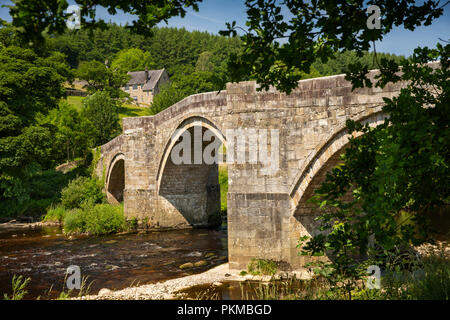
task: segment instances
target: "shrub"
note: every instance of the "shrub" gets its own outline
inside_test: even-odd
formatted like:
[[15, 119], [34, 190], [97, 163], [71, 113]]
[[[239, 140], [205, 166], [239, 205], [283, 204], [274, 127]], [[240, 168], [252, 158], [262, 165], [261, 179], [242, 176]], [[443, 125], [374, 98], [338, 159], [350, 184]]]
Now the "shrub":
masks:
[[81, 207], [82, 203], [88, 202], [97, 203], [104, 202], [105, 198], [103, 194], [101, 188], [101, 182], [97, 179], [80, 176], [70, 182], [67, 187], [62, 190], [61, 195], [61, 201], [63, 206], [67, 209], [72, 209]]
[[446, 257], [444, 251], [439, 254], [434, 254], [424, 258], [423, 261], [423, 270], [424, 274], [423, 278], [413, 281], [410, 287], [410, 292], [413, 299], [424, 300], [449, 300], [450, 296], [450, 265], [448, 257]]
[[95, 205], [88, 203], [81, 208], [72, 210], [67, 213], [64, 219], [64, 233], [87, 233], [96, 235], [107, 234], [124, 230], [126, 227], [126, 223], [123, 211], [123, 206], [115, 206], [107, 204], [97, 204]]
[[63, 228], [65, 233], [81, 233], [85, 232], [86, 228], [85, 227], [85, 222], [84, 211], [80, 209], [75, 209], [68, 211], [65, 216], [63, 222], [64, 227]]
[[62, 223], [65, 217], [67, 211], [62, 205], [58, 205], [50, 208], [47, 213], [44, 217], [43, 220], [44, 222], [49, 221], [55, 221], [61, 223]]

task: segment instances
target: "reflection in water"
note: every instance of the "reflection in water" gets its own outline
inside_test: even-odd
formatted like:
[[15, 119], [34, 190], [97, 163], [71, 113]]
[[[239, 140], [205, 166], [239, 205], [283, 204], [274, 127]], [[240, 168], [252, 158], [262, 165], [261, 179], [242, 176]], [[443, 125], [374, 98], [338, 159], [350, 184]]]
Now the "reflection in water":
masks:
[[[56, 227], [35, 230], [0, 232], [0, 294], [11, 293], [11, 280], [14, 274], [31, 277], [31, 282], [27, 288], [29, 293], [26, 298], [46, 297], [46, 292], [53, 286], [50, 297], [55, 297], [62, 291], [67, 267], [71, 265], [79, 265], [82, 276], [88, 276], [88, 282], [93, 281], [90, 292], [96, 294], [100, 288], [119, 289], [138, 283], [144, 284], [201, 272], [226, 261], [227, 251], [227, 243], [226, 232], [214, 230], [186, 230], [162, 232], [156, 232], [145, 234], [114, 235], [99, 237], [81, 237], [71, 240], [61, 235], [61, 230]], [[187, 270], [182, 270], [178, 267], [185, 262], [195, 262], [201, 260], [209, 261], [206, 266]]]
[[177, 292], [177, 299], [183, 299], [206, 300], [279, 300], [283, 299], [288, 300], [294, 299], [298, 300], [310, 299], [314, 296], [320, 288], [325, 288], [325, 280], [317, 278], [314, 280], [299, 280], [294, 278], [282, 280], [272, 280], [268, 282], [250, 281], [226, 281], [222, 283], [207, 284], [194, 286]]

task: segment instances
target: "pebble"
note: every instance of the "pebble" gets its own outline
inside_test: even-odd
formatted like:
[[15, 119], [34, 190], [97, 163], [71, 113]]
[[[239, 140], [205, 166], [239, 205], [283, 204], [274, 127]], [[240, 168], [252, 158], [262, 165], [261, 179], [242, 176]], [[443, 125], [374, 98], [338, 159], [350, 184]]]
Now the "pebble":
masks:
[[100, 296], [104, 296], [110, 294], [112, 291], [111, 290], [106, 288], [103, 288], [99, 290], [98, 295]]
[[202, 260], [199, 261], [194, 263], [195, 268], [196, 267], [200, 267], [204, 266], [208, 264], [206, 261]]
[[119, 266], [111, 265], [106, 265], [106, 269], [109, 270], [115, 270], [119, 268]]
[[186, 263], [185, 263], [179, 266], [180, 269], [184, 269], [193, 268], [194, 266], [194, 264], [190, 262]]

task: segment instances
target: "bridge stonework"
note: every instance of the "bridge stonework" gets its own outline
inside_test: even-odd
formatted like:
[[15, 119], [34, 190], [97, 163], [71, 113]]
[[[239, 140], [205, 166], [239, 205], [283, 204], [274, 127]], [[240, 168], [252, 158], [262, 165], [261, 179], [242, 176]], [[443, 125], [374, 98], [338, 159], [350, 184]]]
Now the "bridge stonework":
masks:
[[[300, 236], [319, 233], [317, 223], [314, 219], [317, 215], [317, 208], [306, 202], [331, 168], [339, 162], [339, 156], [347, 145], [348, 135], [345, 131], [345, 120], [351, 119], [376, 125], [382, 122], [385, 116], [381, 112], [384, 97], [393, 98], [404, 84], [389, 85], [384, 88], [365, 88], [352, 91], [351, 84], [344, 79], [344, 75], [339, 75], [299, 81], [299, 86], [288, 95], [274, 90], [258, 91], [255, 81], [228, 84], [226, 91], [192, 95], [154, 116], [130, 118], [123, 119], [123, 134], [102, 147], [97, 173], [105, 172], [105, 189], [111, 202], [120, 201], [120, 178], [114, 178], [115, 172], [124, 171], [122, 184], [124, 208], [127, 217], [136, 217], [147, 222], [154, 228], [180, 228], [209, 225], [214, 214], [221, 208], [216, 164], [174, 165], [169, 155], [175, 143], [171, 138], [176, 130], [191, 130], [195, 127], [210, 129], [227, 147], [227, 153], [237, 152], [237, 145], [226, 136], [227, 129], [265, 129], [271, 132], [279, 130], [278, 170], [268, 175], [262, 163], [229, 163], [227, 204], [229, 264], [231, 269], [243, 269], [252, 258], [261, 258], [284, 262], [294, 270], [300, 270], [306, 261], [304, 257], [298, 256], [297, 242]], [[269, 151], [273, 147], [268, 137]], [[117, 162], [119, 169], [114, 171]]]

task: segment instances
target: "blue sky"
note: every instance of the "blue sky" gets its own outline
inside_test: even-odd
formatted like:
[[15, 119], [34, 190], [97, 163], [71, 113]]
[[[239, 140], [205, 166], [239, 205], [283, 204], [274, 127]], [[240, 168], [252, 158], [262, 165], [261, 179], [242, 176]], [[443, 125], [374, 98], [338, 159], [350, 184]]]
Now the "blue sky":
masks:
[[[176, 17], [169, 20], [168, 26], [181, 28], [183, 27], [190, 31], [194, 30], [207, 31], [211, 33], [217, 34], [219, 30], [225, 29], [225, 22], [230, 22], [236, 19], [237, 25], [244, 27], [246, 19], [244, 0], [204, 0], [199, 6], [198, 13], [190, 9], [184, 18]], [[406, 55], [410, 55], [417, 46], [425, 46], [434, 47], [439, 38], [448, 40], [450, 37], [450, 4], [445, 7], [444, 14], [429, 27], [421, 27], [412, 32], [400, 28], [396, 28], [380, 42], [376, 43], [377, 51]], [[110, 20], [119, 24], [124, 24], [133, 20], [133, 16], [119, 12], [116, 16], [111, 16], [102, 8], [98, 8], [98, 16], [106, 20]], [[10, 20], [7, 8], [0, 8], [0, 18]], [[9, 0], [0, 0], [0, 4], [10, 4]], [[161, 23], [160, 26], [165, 26], [165, 23]], [[69, 0], [69, 3], [74, 3], [74, 1]]]

